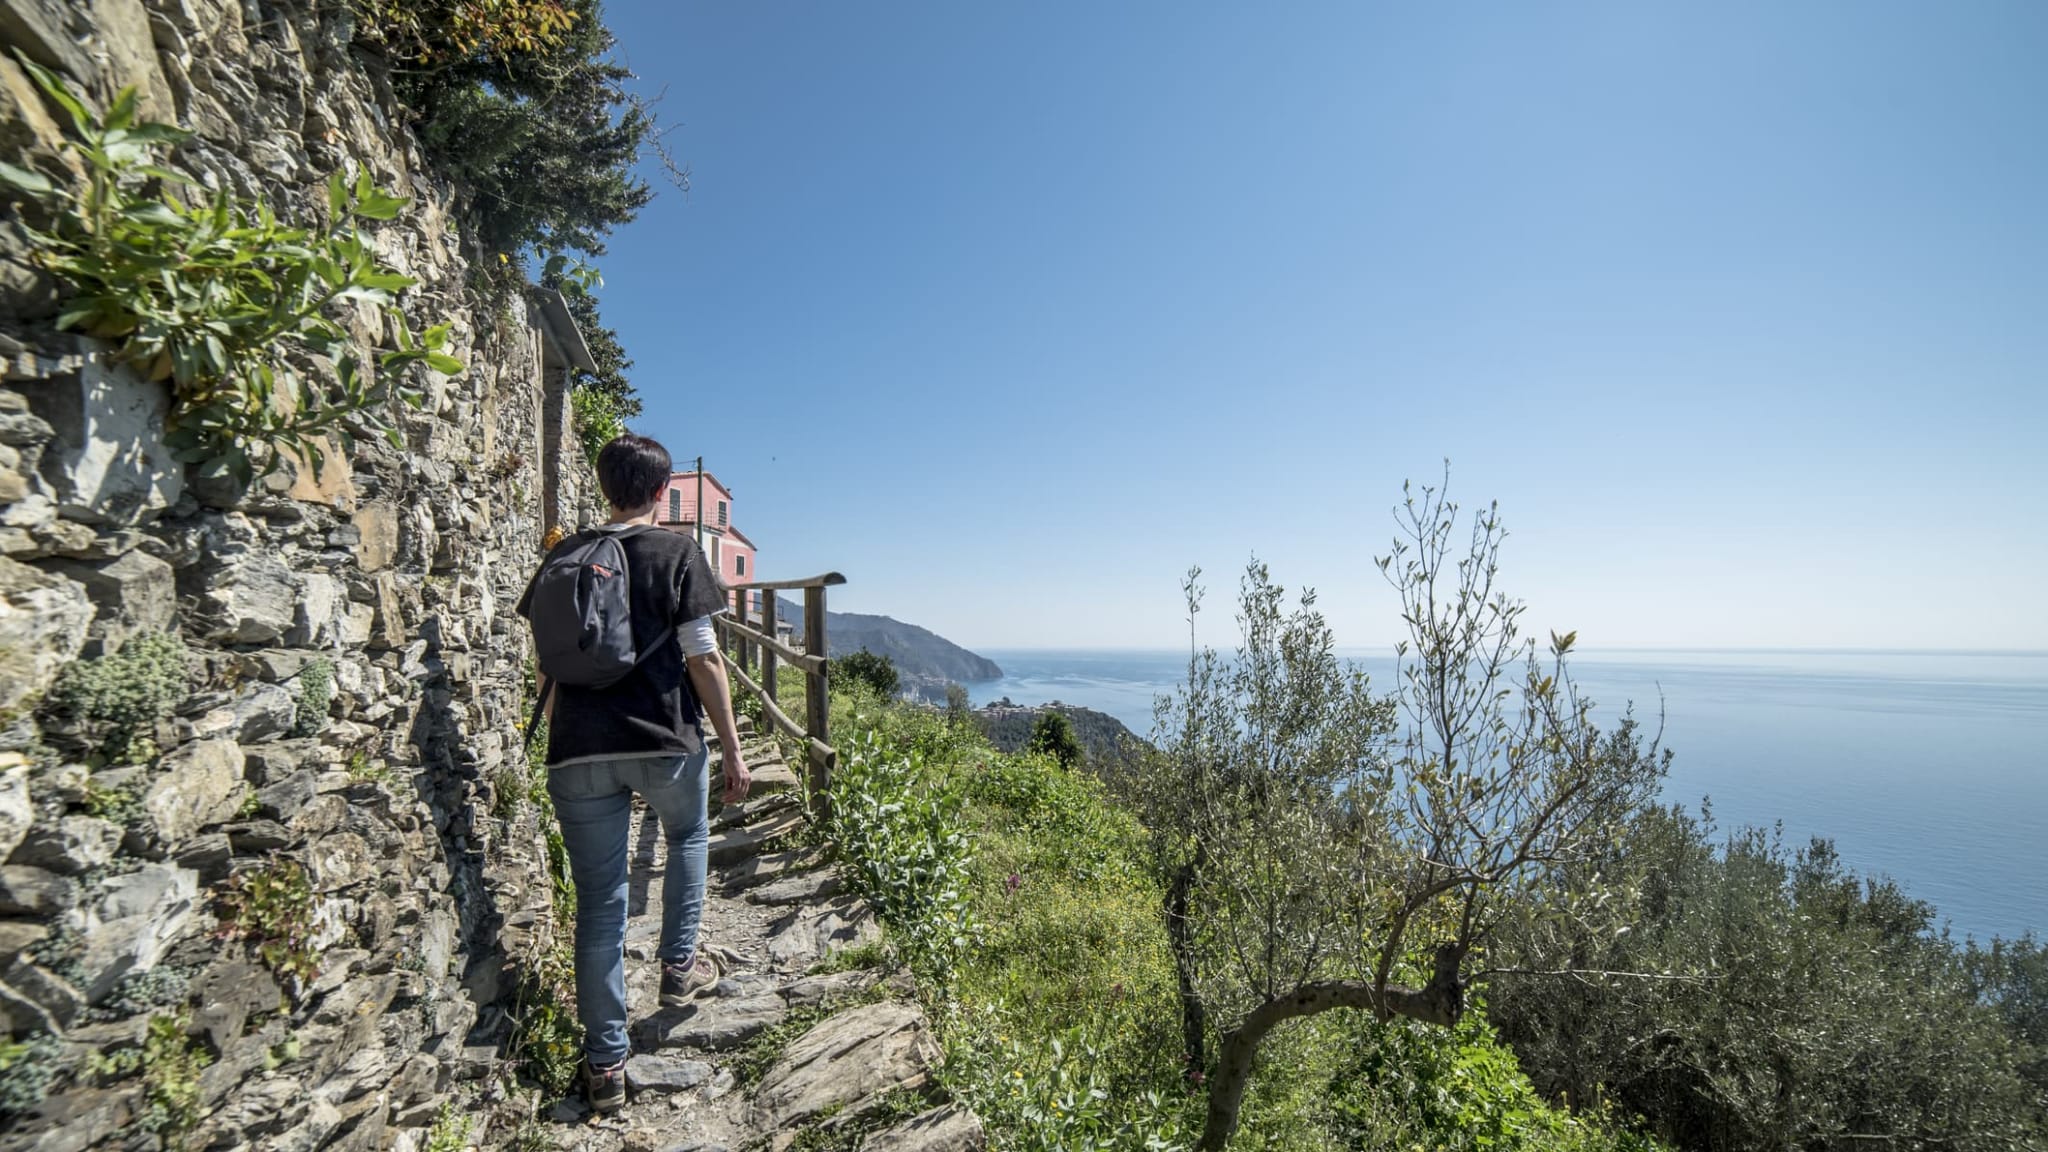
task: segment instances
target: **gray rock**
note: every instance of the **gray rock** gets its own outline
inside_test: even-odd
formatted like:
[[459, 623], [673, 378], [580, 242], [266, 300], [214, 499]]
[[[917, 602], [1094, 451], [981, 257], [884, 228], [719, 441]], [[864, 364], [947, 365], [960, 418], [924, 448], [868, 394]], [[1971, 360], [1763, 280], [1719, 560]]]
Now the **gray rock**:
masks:
[[40, 822], [32, 828], [8, 858], [10, 865], [42, 868], [68, 875], [76, 875], [104, 864], [112, 859], [121, 842], [123, 829], [111, 821], [81, 815]]
[[175, 621], [176, 600], [175, 573], [168, 563], [139, 551], [132, 551], [104, 563], [58, 561], [49, 566], [81, 584], [97, 610], [90, 634], [101, 652], [115, 652], [129, 636], [167, 631]]
[[64, 665], [81, 654], [95, 610], [84, 588], [61, 575], [45, 572], [10, 558], [0, 557], [0, 711], [18, 707], [23, 701], [40, 696]]
[[285, 827], [271, 820], [259, 820], [227, 826], [226, 831], [233, 853], [242, 856], [262, 855], [290, 846], [295, 839]]
[[366, 572], [373, 572], [389, 567], [397, 558], [400, 538], [399, 529], [400, 517], [396, 508], [387, 503], [369, 502], [359, 507], [352, 519], [352, 525], [358, 531], [359, 543], [355, 546], [359, 567]]
[[319, 648], [332, 646], [339, 640], [343, 631], [348, 604], [346, 587], [339, 580], [321, 573], [302, 573], [299, 578], [300, 594], [295, 625], [286, 637], [286, 642], [295, 645]]
[[720, 885], [727, 894], [734, 894], [775, 880], [784, 876], [822, 866], [827, 860], [822, 848], [814, 848], [756, 856], [722, 872], [720, 876]]
[[288, 735], [292, 730], [296, 717], [297, 699], [291, 690], [278, 684], [259, 682], [248, 686], [227, 705], [209, 710], [192, 721], [192, 735], [199, 739], [224, 738], [244, 744], [258, 744]]
[[228, 957], [217, 961], [204, 973], [194, 989], [199, 1006], [193, 1018], [194, 1028], [207, 1034], [217, 1051], [226, 1051], [229, 1043], [240, 1038], [247, 1020], [254, 1014], [277, 1011], [283, 998], [282, 990], [267, 969], [240, 957]]
[[60, 1029], [69, 1028], [85, 1011], [87, 1004], [85, 996], [68, 981], [23, 957], [18, 957], [5, 971], [4, 977], [9, 986], [45, 1011]]
[[84, 524], [132, 525], [154, 518], [175, 504], [183, 491], [183, 466], [174, 459], [163, 438], [164, 418], [170, 407], [165, 385], [142, 381], [95, 342], [80, 340], [83, 363], [76, 372], [49, 380], [28, 395], [33, 412], [52, 427], [55, 437], [42, 453], [41, 470], [65, 518]]
[[645, 1022], [642, 1030], [662, 1046], [681, 1046], [716, 1052], [737, 1048], [763, 1031], [780, 1023], [787, 1015], [788, 1007], [780, 996], [770, 994], [737, 1000], [701, 1000], [683, 1009], [662, 1013]]
[[106, 997], [125, 974], [152, 969], [171, 945], [185, 934], [200, 910], [198, 876], [191, 870], [170, 865], [154, 864], [108, 881], [97, 909], [98, 924], [87, 932], [81, 964], [85, 995], [94, 1005]]
[[871, 970], [856, 970], [804, 977], [789, 984], [781, 991], [792, 1009], [827, 1005], [852, 998], [874, 985], [879, 978], [879, 974]]
[[816, 903], [839, 895], [843, 889], [843, 880], [836, 871], [822, 870], [789, 877], [747, 892], [746, 900], [751, 903], [773, 906]]
[[848, 1118], [861, 1114], [894, 1089], [915, 1089], [927, 1082], [942, 1053], [926, 1027], [923, 1012], [913, 1004], [891, 1001], [854, 1008], [828, 1018], [794, 1041], [764, 1076], [753, 1095], [758, 1127], [772, 1131], [794, 1127], [827, 1113]]
[[706, 849], [708, 867], [724, 867], [761, 853], [767, 845], [800, 829], [803, 823], [801, 811], [790, 809], [773, 815], [759, 824], [749, 827], [728, 829], [711, 836]]
[[267, 644], [279, 642], [296, 624], [298, 591], [294, 574], [277, 556], [255, 552], [220, 568], [199, 598], [199, 617], [206, 639], [222, 643]]
[[200, 835], [180, 847], [173, 858], [178, 866], [190, 869], [197, 873], [202, 884], [209, 886], [226, 879], [231, 870], [234, 852], [232, 841], [225, 833], [213, 832]]
[[183, 745], [166, 755], [161, 762], [162, 775], [146, 791], [143, 802], [155, 843], [167, 851], [209, 826], [224, 822], [235, 816], [243, 791], [244, 756], [238, 743], [227, 739], [206, 739]]
[[807, 967], [834, 951], [880, 940], [880, 927], [872, 911], [865, 903], [853, 898], [844, 898], [822, 909], [797, 909], [773, 926], [769, 946], [771, 960], [779, 967], [786, 969]]
[[33, 1032], [62, 1033], [62, 1025], [40, 1002], [0, 980], [0, 1026], [13, 1035], [22, 1035]]
[[33, 916], [52, 918], [74, 907], [79, 897], [79, 884], [69, 877], [43, 868], [8, 864], [0, 867], [0, 914]]
[[628, 1058], [625, 1070], [628, 1086], [636, 1092], [650, 1092], [671, 1093], [691, 1089], [707, 1080], [713, 1072], [711, 1066], [702, 1062], [648, 1054], [637, 1054]]
[[6, 859], [25, 837], [34, 821], [34, 813], [30, 796], [27, 766], [18, 764], [0, 774], [0, 860]]
[[971, 1109], [959, 1104], [950, 1104], [923, 1113], [889, 1129], [868, 1136], [861, 1146], [864, 1152], [976, 1152], [986, 1146], [986, 1134], [978, 1117]]

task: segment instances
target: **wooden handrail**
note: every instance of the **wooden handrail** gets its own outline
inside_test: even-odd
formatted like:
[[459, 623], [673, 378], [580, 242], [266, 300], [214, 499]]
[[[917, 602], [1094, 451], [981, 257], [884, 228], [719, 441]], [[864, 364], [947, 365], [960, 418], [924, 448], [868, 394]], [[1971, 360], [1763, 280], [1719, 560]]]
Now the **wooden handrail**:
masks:
[[846, 584], [846, 577], [836, 572], [828, 572], [820, 575], [801, 579], [729, 584], [723, 586], [729, 591], [778, 591], [805, 590]]
[[797, 650], [761, 632], [724, 615], [714, 617], [714, 623], [721, 627], [740, 634], [750, 640], [771, 650], [787, 662], [801, 668], [808, 673], [823, 672], [825, 664], [824, 658]]
[[723, 657], [729, 673], [762, 700], [765, 713], [774, 724], [793, 738], [805, 743], [809, 754], [814, 758], [837, 757], [834, 749], [808, 734], [784, 713], [763, 692], [761, 686], [728, 657]]
[[[725, 585], [733, 603], [731, 616], [716, 616], [725, 644], [720, 656], [730, 675], [762, 701], [764, 714], [777, 729], [804, 743], [809, 769], [811, 817], [822, 823], [830, 820], [829, 787], [838, 756], [830, 741], [829, 662], [826, 658], [826, 588], [846, 583], [844, 575], [830, 572], [803, 579]], [[804, 651], [786, 644], [775, 635], [778, 625], [777, 590], [804, 591]], [[787, 662], [804, 674], [806, 723], [801, 727], [780, 709], [776, 691], [777, 662]], [[757, 593], [761, 600], [763, 629], [749, 627], [749, 600]], [[758, 661], [765, 687], [746, 673], [749, 662]]]

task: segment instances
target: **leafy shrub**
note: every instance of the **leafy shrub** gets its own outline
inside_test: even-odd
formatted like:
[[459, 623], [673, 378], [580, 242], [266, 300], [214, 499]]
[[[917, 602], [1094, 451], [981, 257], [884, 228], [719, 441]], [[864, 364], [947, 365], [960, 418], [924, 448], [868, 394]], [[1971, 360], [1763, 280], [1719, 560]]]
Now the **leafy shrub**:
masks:
[[[1792, 851], [1761, 829], [1738, 832], [1717, 846], [1711, 823], [1674, 809], [1653, 809], [1638, 816], [1601, 870], [1633, 877], [1642, 890], [1639, 912], [1626, 935], [1584, 933], [1561, 942], [1582, 952], [1590, 968], [1647, 975], [1588, 983], [1539, 974], [1513, 976], [1493, 1005], [1492, 1017], [1541, 1090], [1576, 1102], [1604, 1098], [1645, 1117], [1652, 1129], [1688, 1149], [1825, 1149], [1861, 1144], [1984, 1150], [2024, 1147], [2048, 1133], [2040, 1087], [2028, 1081], [2026, 1037], [2001, 1013], [1996, 981], [1972, 981], [1969, 955], [1934, 930], [1933, 911], [1889, 882], [1851, 874], [1824, 839]], [[1499, 963], [1513, 969], [1527, 964], [1505, 946]]]
[[444, 1102], [425, 1141], [422, 1152], [463, 1152], [469, 1145], [469, 1138], [474, 1125], [472, 1118], [457, 1110], [453, 1099]]
[[1084, 1027], [1073, 1027], [1043, 1044], [1028, 1043], [986, 1028], [960, 1031], [963, 1041], [947, 1052], [950, 1080], [989, 1128], [1009, 1137], [1001, 1146], [1025, 1152], [1095, 1152], [1099, 1150], [1172, 1150], [1188, 1146], [1184, 1129], [1170, 1104], [1156, 1089], [1133, 1093], [1122, 1090], [1112, 1070], [1117, 1054], [1097, 1043]]
[[1084, 762], [1084, 752], [1068, 718], [1060, 712], [1048, 709], [1038, 717], [1030, 737], [1025, 746], [1025, 750], [1053, 757], [1063, 768], [1072, 768]]
[[177, 1152], [184, 1147], [183, 1138], [199, 1121], [203, 1100], [199, 1076], [211, 1060], [204, 1048], [187, 1035], [188, 1019], [178, 1015], [160, 1014], [149, 1019], [141, 1046], [91, 1058], [90, 1067], [104, 1081], [114, 1081], [140, 1072], [143, 1082], [145, 1107], [137, 1127], [158, 1137], [166, 1149]]
[[[328, 184], [329, 223], [324, 229], [288, 228], [265, 205], [239, 200], [225, 189], [190, 207], [166, 189], [184, 181], [157, 164], [160, 151], [190, 135], [169, 125], [137, 121], [137, 95], [132, 86], [119, 94], [101, 121], [60, 81], [24, 59], [42, 90], [67, 113], [73, 130], [67, 146], [83, 162], [88, 182], [79, 191], [13, 165], [0, 164], [0, 180], [36, 201], [51, 221], [48, 231], [31, 230], [39, 261], [74, 290], [57, 326], [115, 342], [120, 356], [148, 379], [171, 381], [172, 401], [165, 438], [180, 461], [202, 463], [202, 473], [241, 480], [274, 469], [287, 449], [318, 469], [331, 436], [349, 446], [356, 431], [375, 431], [404, 446], [381, 413], [397, 400], [417, 407], [421, 394], [402, 379], [420, 361], [446, 374], [462, 371], [462, 363], [441, 352], [450, 328], [440, 325], [415, 339], [393, 295], [415, 282], [380, 263], [358, 229], [358, 221], [393, 219], [406, 202], [373, 189], [366, 170], [350, 188], [336, 172]], [[349, 303], [374, 307], [395, 331], [396, 348], [365, 358], [329, 307]], [[303, 370], [306, 353], [333, 366], [333, 379]], [[166, 190], [145, 193], [152, 181]]]
[[219, 936], [249, 941], [261, 960], [288, 985], [294, 995], [302, 994], [319, 974], [318, 954], [312, 943], [318, 929], [318, 908], [307, 870], [295, 860], [274, 856], [267, 864], [232, 875], [219, 898]]
[[324, 658], [311, 662], [299, 673], [293, 732], [296, 736], [306, 737], [317, 734], [326, 724], [333, 694], [333, 665]]
[[578, 387], [569, 392], [576, 434], [586, 459], [592, 468], [596, 467], [598, 456], [604, 446], [627, 430], [618, 398], [614, 393], [593, 387]]
[[966, 886], [971, 851], [960, 820], [961, 801], [956, 793], [932, 787], [919, 756], [889, 747], [871, 730], [841, 744], [841, 764], [831, 783], [832, 829], [852, 886], [874, 906], [879, 916], [891, 927], [914, 971], [944, 984], [956, 953], [976, 931], [968, 910]]
[[185, 647], [175, 632], [131, 637], [114, 655], [74, 662], [64, 669], [44, 699], [43, 710], [48, 731], [65, 734], [103, 762], [118, 764], [143, 763], [156, 757], [152, 734], [156, 724], [167, 716], [186, 693]]
[[850, 684], [864, 685], [875, 694], [885, 700], [894, 696], [898, 690], [900, 679], [898, 671], [889, 657], [862, 649], [833, 659], [830, 663], [830, 675], [835, 678], [842, 678]]
[[[485, 251], [506, 257], [499, 267], [512, 270], [516, 257], [528, 250], [603, 254], [605, 234], [634, 217], [652, 193], [634, 169], [654, 124], [624, 88], [632, 73], [608, 59], [614, 39], [601, 20], [599, 0], [486, 0], [476, 3], [435, 0], [422, 7], [391, 0], [375, 0], [358, 29], [362, 40], [418, 62], [394, 71], [399, 95], [421, 117], [417, 132], [436, 166], [471, 193], [472, 232]], [[467, 24], [452, 11], [460, 7], [479, 12]]]
[[523, 1073], [552, 1095], [565, 1095], [575, 1085], [583, 1055], [583, 1032], [574, 1012], [574, 960], [564, 941], [523, 967], [515, 998], [511, 1047]]
[[429, 68], [471, 58], [502, 59], [517, 55], [530, 55], [556, 45], [576, 22], [577, 14], [556, 0], [429, 0], [423, 3], [374, 0], [357, 5], [394, 56]]

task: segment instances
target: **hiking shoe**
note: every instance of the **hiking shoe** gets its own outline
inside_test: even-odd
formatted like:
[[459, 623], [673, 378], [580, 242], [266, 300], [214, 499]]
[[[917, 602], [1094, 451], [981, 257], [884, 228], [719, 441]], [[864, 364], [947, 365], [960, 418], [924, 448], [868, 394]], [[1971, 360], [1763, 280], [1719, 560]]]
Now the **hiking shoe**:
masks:
[[618, 1110], [626, 1104], [625, 1060], [606, 1066], [596, 1066], [586, 1058], [582, 1067], [582, 1081], [588, 1105], [597, 1113], [610, 1113]]
[[716, 984], [721, 977], [716, 963], [700, 949], [689, 963], [664, 963], [660, 984], [660, 1004], [664, 1007], [679, 1007], [687, 1004]]

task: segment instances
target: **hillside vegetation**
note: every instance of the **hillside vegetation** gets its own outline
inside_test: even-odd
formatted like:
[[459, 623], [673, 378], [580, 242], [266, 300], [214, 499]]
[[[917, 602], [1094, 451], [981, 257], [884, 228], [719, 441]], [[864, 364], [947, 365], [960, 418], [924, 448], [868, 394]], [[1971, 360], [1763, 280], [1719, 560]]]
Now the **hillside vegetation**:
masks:
[[850, 881], [877, 907], [890, 931], [874, 963], [907, 966], [948, 1049], [939, 1091], [973, 1105], [999, 1149], [1105, 1148], [1615, 1150], [2043, 1149], [2048, 1063], [2048, 958], [2034, 939], [1962, 947], [1931, 930], [1934, 910], [1842, 867], [1825, 841], [1791, 850], [1757, 829], [1722, 833], [1707, 816], [1660, 808], [1652, 797], [1669, 755], [1630, 722], [1598, 730], [1569, 678], [1570, 636], [1553, 637], [1545, 659], [1514, 638], [1514, 602], [1470, 593], [1493, 582], [1498, 522], [1482, 517], [1465, 556], [1446, 554], [1448, 508], [1426, 497], [1415, 510], [1418, 536], [1386, 565], [1417, 626], [1402, 681], [1386, 692], [1341, 665], [1310, 597], [1291, 607], [1260, 565], [1247, 570], [1238, 604], [1243, 638], [1228, 660], [1198, 649], [1180, 693], [1161, 711], [1161, 745], [1115, 767], [1063, 767], [1052, 755], [998, 751], [972, 717], [853, 690], [835, 695], [834, 839]]

